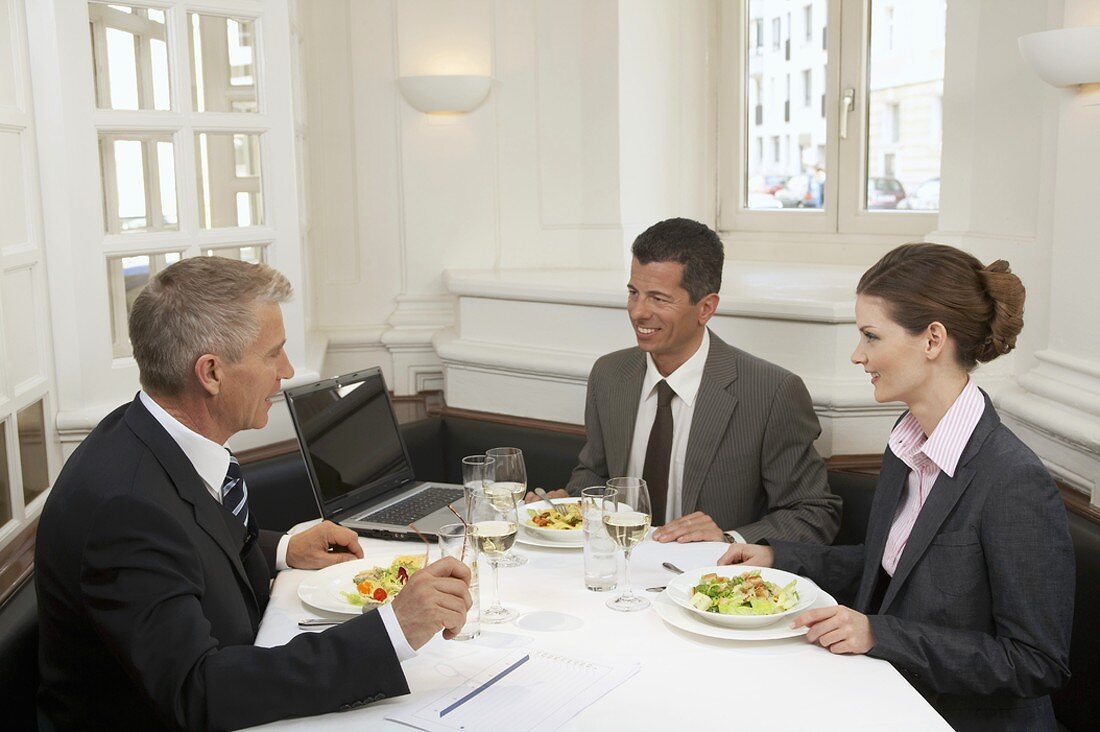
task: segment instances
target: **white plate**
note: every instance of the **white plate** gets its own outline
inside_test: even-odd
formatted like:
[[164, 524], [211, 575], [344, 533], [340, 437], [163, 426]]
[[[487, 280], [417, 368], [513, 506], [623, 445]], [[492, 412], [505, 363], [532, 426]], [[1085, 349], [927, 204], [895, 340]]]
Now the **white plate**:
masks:
[[[354, 592], [355, 588], [352, 580], [357, 573], [375, 567], [388, 567], [397, 556], [405, 556], [400, 552], [391, 552], [384, 554], [372, 554], [360, 559], [329, 566], [313, 573], [303, 579], [298, 588], [298, 596], [305, 603], [317, 609], [338, 613], [351, 614], [362, 614], [363, 605], [355, 605], [345, 600], [341, 592]], [[377, 606], [369, 604], [368, 608]]]
[[[540, 511], [547, 510], [551, 506], [545, 501], [535, 501], [519, 507], [521, 519], [520, 523], [529, 534], [547, 543], [558, 544], [583, 544], [583, 525], [579, 524], [576, 528], [568, 530], [558, 529], [549, 529], [533, 526], [528, 523], [531, 519], [526, 509]], [[578, 504], [582, 500], [578, 497], [554, 498], [551, 502], [556, 505]]]
[[526, 527], [521, 524], [518, 532], [516, 542], [530, 546], [558, 549], [583, 549], [583, 530], [574, 537], [571, 533], [567, 541], [557, 540], [552, 541], [544, 539], [532, 532], [528, 532]]
[[[668, 595], [667, 590], [658, 595], [653, 601], [653, 609], [666, 623], [681, 630], [698, 635], [725, 640], [754, 641], [775, 640], [806, 635], [807, 628], [790, 629], [788, 621], [753, 629], [729, 628], [711, 624], [699, 619], [691, 612], [675, 603]], [[818, 588], [817, 599], [808, 609], [837, 606], [837, 602], [829, 594]]]
[[[816, 599], [819, 588], [809, 579], [777, 569], [744, 565], [697, 568], [680, 575], [669, 583], [666, 591], [670, 599], [700, 619], [711, 624], [728, 628], [747, 629], [773, 625], [788, 617], [808, 609]], [[736, 576], [750, 571], [759, 571], [762, 579], [782, 587], [795, 580], [799, 597], [799, 603], [787, 611], [768, 615], [727, 615], [699, 610], [691, 605], [690, 600], [692, 589], [704, 574], [714, 573], [724, 576]]]

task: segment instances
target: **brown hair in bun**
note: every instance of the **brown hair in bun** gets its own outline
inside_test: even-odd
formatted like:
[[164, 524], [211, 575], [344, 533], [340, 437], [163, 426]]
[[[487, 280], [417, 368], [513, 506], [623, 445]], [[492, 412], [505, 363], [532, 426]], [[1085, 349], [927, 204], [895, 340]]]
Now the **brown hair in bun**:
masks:
[[880, 297], [884, 300], [892, 319], [912, 334], [922, 333], [933, 321], [942, 323], [955, 344], [959, 363], [969, 371], [979, 362], [987, 362], [1012, 350], [1023, 326], [1024, 286], [1005, 260], [998, 260], [986, 266], [970, 254], [950, 246], [927, 243], [912, 243], [896, 247], [862, 275], [856, 294]]

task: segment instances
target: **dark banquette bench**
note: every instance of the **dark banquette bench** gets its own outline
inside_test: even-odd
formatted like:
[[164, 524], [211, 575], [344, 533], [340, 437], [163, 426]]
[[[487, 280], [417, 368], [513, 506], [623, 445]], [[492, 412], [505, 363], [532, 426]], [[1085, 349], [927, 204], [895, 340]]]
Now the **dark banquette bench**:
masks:
[[[555, 488], [566, 484], [584, 440], [579, 434], [449, 416], [431, 418], [401, 426], [417, 479], [461, 483], [461, 458], [497, 446], [514, 446], [523, 449], [530, 485]], [[1055, 709], [1064, 730], [1094, 730], [1100, 715], [1100, 611], [1096, 588], [1100, 583], [1100, 525], [1072, 513], [1069, 518], [1077, 562], [1076, 606], [1071, 657], [1072, 681], [1055, 696]], [[0, 692], [5, 702], [2, 707], [7, 729], [34, 729], [33, 691], [37, 680], [37, 645], [36, 606], [32, 578], [10, 595], [0, 610]], [[251, 508], [263, 528], [281, 530], [319, 515], [300, 454], [295, 452], [242, 465], [248, 483]], [[875, 477], [852, 472], [829, 471], [829, 487], [844, 500], [844, 514], [836, 544], [856, 544], [862, 542], [875, 485]]]

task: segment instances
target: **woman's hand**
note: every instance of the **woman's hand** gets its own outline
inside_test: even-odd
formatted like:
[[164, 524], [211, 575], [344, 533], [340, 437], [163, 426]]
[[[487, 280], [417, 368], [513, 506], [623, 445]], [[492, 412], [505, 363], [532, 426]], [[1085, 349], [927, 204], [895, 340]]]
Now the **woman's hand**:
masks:
[[746, 564], [763, 567], [772, 567], [774, 562], [774, 551], [771, 547], [755, 544], [733, 543], [727, 551], [718, 560], [718, 565]]
[[835, 654], [864, 654], [876, 644], [867, 616], [844, 606], [835, 606], [810, 610], [798, 616], [791, 624], [791, 628], [808, 627], [806, 638], [809, 642], [818, 644]]

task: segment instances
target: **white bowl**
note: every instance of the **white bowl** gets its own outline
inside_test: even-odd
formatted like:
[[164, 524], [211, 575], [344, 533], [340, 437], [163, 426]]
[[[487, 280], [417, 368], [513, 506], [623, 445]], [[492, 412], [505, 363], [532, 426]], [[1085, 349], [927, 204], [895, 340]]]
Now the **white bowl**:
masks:
[[[548, 541], [561, 542], [575, 542], [583, 538], [583, 522], [572, 529], [553, 529], [535, 526], [530, 523], [531, 518], [526, 509], [541, 511], [550, 509], [550, 504], [543, 500], [525, 504], [519, 507], [520, 517], [520, 523], [526, 531], [537, 537]], [[582, 500], [578, 497], [554, 498], [551, 502], [556, 505], [578, 504]]]
[[[701, 568], [695, 569], [678, 576], [668, 584], [666, 592], [673, 601], [705, 621], [715, 625], [732, 628], [755, 628], [770, 625], [782, 619], [806, 610], [815, 602], [819, 589], [811, 580], [782, 570], [744, 565], [732, 565]], [[762, 579], [782, 587], [793, 581], [797, 582], [795, 588], [799, 596], [799, 602], [792, 608], [782, 612], [768, 615], [728, 615], [700, 610], [690, 603], [692, 588], [697, 585], [703, 575], [713, 573], [726, 577], [736, 576], [758, 569]]]

